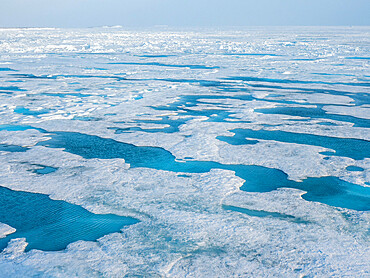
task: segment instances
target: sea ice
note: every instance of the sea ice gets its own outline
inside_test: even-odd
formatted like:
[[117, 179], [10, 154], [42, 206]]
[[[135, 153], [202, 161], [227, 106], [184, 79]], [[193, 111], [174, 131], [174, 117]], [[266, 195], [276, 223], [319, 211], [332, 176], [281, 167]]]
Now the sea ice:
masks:
[[[93, 241], [74, 240], [62, 251], [27, 250], [26, 238], [13, 238], [0, 255], [0, 277], [58, 276], [119, 277], [125, 276], [210, 277], [256, 276], [261, 277], [367, 277], [370, 272], [369, 217], [370, 160], [366, 147], [370, 142], [369, 123], [369, 28], [320, 27], [244, 28], [229, 30], [129, 30], [119, 28], [65, 29], [0, 29], [0, 185], [11, 190], [50, 195], [50, 201], [63, 201], [94, 214], [111, 214], [138, 219], [138, 223], [120, 228]], [[249, 186], [261, 182], [270, 189], [250, 193], [238, 167], [260, 170], [268, 168], [284, 180], [285, 188], [276, 184], [266, 174], [249, 181]], [[303, 187], [312, 184], [317, 181], [313, 192], [320, 192], [324, 185], [343, 196], [352, 195], [335, 206], [318, 198], [313, 201]], [[13, 227], [0, 223], [0, 238], [17, 233]], [[360, 202], [355, 206], [348, 205], [356, 196]], [[248, 132], [235, 134], [235, 130], [251, 130]], [[340, 187], [347, 182], [354, 186]]]

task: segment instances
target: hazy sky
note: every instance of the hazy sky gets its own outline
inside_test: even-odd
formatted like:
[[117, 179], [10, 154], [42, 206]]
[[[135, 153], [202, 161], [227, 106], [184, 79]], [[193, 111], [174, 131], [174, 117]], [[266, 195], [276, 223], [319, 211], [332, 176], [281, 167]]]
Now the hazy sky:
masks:
[[224, 0], [109, 0], [0, 0], [0, 27], [87, 27], [109, 25], [119, 25], [133, 27], [142, 27], [158, 25], [181, 26], [238, 26], [261, 25], [370, 25], [370, 0]]

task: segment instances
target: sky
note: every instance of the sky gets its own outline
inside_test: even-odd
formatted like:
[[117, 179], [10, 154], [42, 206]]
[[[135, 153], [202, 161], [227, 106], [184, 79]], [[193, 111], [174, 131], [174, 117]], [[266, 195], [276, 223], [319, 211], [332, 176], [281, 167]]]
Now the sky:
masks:
[[166, 25], [172, 27], [191, 27], [195, 26], [206, 27], [239, 26], [262, 26], [311, 25], [315, 26], [322, 25], [326, 26], [339, 25], [345, 26], [370, 25], [370, 0], [225, 0], [108, 0], [0, 0], [0, 27], [88, 27], [121, 25], [125, 27], [147, 27], [161, 25]]

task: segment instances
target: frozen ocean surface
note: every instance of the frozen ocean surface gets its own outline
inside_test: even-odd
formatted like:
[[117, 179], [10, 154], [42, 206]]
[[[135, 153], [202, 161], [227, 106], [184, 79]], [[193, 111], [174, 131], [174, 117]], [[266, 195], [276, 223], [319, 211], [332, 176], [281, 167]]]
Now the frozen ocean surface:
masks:
[[175, 30], [162, 28], [138, 31], [119, 28], [60, 29], [0, 29], [0, 277], [250, 277], [370, 277], [370, 131], [370, 27], [308, 27], [220, 29]]

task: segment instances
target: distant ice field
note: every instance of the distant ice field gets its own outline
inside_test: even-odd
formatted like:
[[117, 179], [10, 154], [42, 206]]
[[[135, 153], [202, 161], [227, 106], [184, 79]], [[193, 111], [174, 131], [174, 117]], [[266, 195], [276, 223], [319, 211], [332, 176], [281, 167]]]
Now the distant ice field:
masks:
[[176, 30], [161, 28], [137, 31], [120, 28], [58, 29], [0, 29], [0, 277], [244, 277], [370, 277], [370, 27], [256, 27], [221, 30], [201, 29]]

